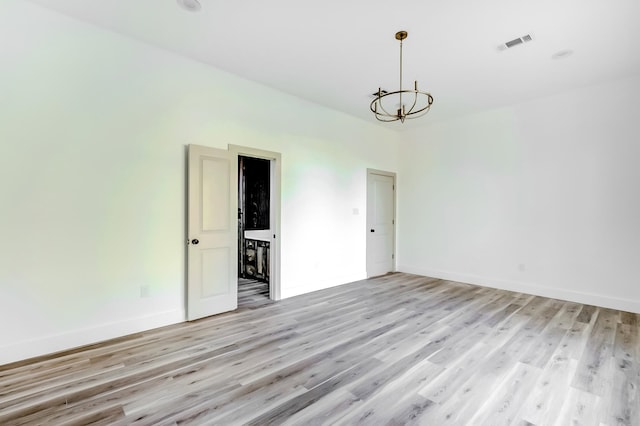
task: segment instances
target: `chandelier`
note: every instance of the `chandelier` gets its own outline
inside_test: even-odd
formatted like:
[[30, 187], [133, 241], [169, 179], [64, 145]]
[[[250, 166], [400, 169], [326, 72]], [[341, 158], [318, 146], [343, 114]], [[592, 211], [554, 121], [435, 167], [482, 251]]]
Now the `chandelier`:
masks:
[[418, 90], [418, 81], [414, 82], [414, 89], [402, 89], [402, 50], [403, 40], [407, 38], [408, 34], [406, 31], [400, 31], [395, 34], [395, 38], [400, 41], [400, 86], [399, 90], [392, 92], [388, 92], [379, 88], [378, 92], [374, 93], [375, 98], [370, 105], [370, 109], [374, 113], [377, 120], [385, 122], [391, 122], [399, 120], [404, 123], [405, 119], [411, 119], [420, 117], [426, 114], [429, 110], [433, 102], [433, 96], [429, 93]]

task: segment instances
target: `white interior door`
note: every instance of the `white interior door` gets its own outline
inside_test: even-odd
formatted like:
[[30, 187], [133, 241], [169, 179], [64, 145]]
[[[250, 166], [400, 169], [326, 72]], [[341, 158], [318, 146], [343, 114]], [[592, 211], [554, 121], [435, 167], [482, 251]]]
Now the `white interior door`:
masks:
[[236, 309], [237, 302], [237, 157], [228, 151], [195, 145], [190, 145], [188, 163], [188, 226], [187, 317], [188, 321]]
[[369, 169], [367, 178], [367, 277], [379, 276], [394, 270], [395, 256], [395, 175], [391, 173], [373, 171]]

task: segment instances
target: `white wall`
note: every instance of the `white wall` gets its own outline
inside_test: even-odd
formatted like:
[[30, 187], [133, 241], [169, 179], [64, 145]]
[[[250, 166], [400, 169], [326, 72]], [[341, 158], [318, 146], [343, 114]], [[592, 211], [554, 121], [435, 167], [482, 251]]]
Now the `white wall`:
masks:
[[[282, 153], [282, 297], [365, 278], [365, 226], [366, 168], [397, 170], [397, 135], [382, 128], [235, 77], [212, 68], [84, 24], [18, 0], [4, 0], [0, 7], [0, 130], [0, 320], [0, 364], [184, 320], [185, 240], [185, 146], [191, 143], [224, 148], [233, 143]], [[149, 298], [141, 298], [140, 286], [148, 286]]]
[[640, 312], [640, 80], [638, 76], [441, 123], [433, 123], [425, 128], [410, 132], [402, 143], [399, 188], [399, 270]]

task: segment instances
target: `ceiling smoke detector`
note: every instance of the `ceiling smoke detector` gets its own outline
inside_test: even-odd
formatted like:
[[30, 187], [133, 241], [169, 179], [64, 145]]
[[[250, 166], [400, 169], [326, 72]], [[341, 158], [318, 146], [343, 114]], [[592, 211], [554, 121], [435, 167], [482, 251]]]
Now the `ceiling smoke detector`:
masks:
[[200, 1], [196, 0], [177, 0], [178, 5], [183, 9], [192, 12], [196, 12], [200, 11], [201, 7]]
[[499, 45], [498, 48], [499, 51], [507, 50], [508, 49], [524, 43], [532, 41], [532, 36], [528, 34], [521, 37], [511, 40]]

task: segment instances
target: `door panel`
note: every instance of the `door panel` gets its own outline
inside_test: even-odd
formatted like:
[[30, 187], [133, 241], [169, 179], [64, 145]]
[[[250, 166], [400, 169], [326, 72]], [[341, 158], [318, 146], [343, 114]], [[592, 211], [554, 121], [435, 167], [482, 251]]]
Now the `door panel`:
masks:
[[230, 174], [230, 165], [228, 159], [214, 158], [201, 158], [201, 165], [202, 171], [200, 180], [202, 187], [200, 194], [202, 201], [202, 230], [207, 231], [211, 231], [226, 230], [229, 225], [229, 211], [225, 208], [221, 208], [220, 200], [228, 200], [231, 195], [229, 186]]
[[194, 145], [189, 145], [188, 180], [188, 217], [187, 316], [188, 321], [236, 309], [237, 305], [237, 222], [235, 218], [235, 212], [237, 208], [237, 190], [235, 178], [237, 171], [236, 158], [229, 151]]
[[395, 179], [393, 175], [380, 174], [369, 171], [367, 181], [367, 273], [369, 277], [381, 275], [394, 270], [395, 222]]
[[229, 249], [225, 247], [223, 248], [218, 248], [201, 250], [201, 262], [202, 268], [201, 291], [202, 296], [207, 298], [222, 295], [229, 293], [229, 278], [226, 265], [229, 263]]

